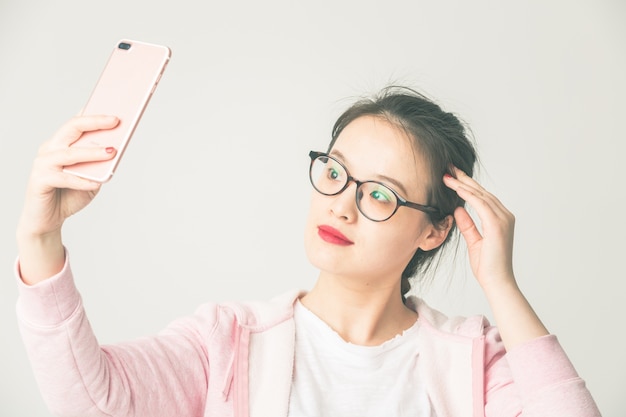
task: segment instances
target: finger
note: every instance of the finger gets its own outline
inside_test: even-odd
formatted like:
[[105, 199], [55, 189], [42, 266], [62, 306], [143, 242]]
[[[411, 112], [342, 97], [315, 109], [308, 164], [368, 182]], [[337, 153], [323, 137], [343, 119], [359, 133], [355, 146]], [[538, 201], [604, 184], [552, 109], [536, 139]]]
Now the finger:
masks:
[[111, 129], [118, 125], [119, 119], [114, 116], [95, 115], [93, 116], [75, 116], [62, 126], [55, 134], [50, 141], [51, 145], [56, 146], [67, 147], [76, 141], [84, 132], [105, 129]]
[[97, 182], [85, 179], [72, 174], [67, 173], [61, 170], [55, 170], [42, 168], [33, 170], [31, 177], [29, 189], [34, 190], [39, 190], [45, 193], [53, 189], [69, 189], [87, 191], [91, 191], [98, 190], [102, 184]]
[[482, 229], [486, 232], [492, 233], [494, 230], [499, 229], [503, 226], [507, 227], [512, 217], [511, 213], [494, 197], [489, 194], [488, 196], [480, 195], [470, 189], [465, 188], [462, 186], [457, 189], [458, 195], [466, 201], [475, 211], [481, 223]]
[[103, 184], [96, 182], [62, 171], [51, 177], [50, 185], [55, 188], [62, 189], [67, 189], [83, 191], [96, 191], [100, 189]]
[[36, 165], [50, 168], [56, 170], [60, 170], [64, 167], [83, 162], [94, 162], [108, 160], [112, 158], [116, 155], [116, 149], [111, 147], [94, 147], [72, 146], [50, 151], [39, 156], [36, 161]]
[[479, 195], [488, 194], [485, 188], [480, 185], [475, 179], [467, 175], [465, 172], [458, 168], [453, 166], [450, 171], [451, 171], [453, 175], [452, 178], [459, 182], [458, 184], [469, 190], [473, 190], [474, 194]]
[[468, 181], [469, 177], [459, 170], [455, 171], [456, 178], [449, 174], [445, 174], [443, 179], [445, 185], [455, 191], [462, 198], [466, 201], [480, 197], [484, 197], [489, 194], [475, 182]]
[[58, 160], [62, 166], [68, 166], [84, 162], [98, 162], [112, 159], [116, 154], [116, 149], [112, 147], [92, 147], [75, 146], [66, 148], [58, 152]]
[[488, 207], [498, 215], [502, 214], [506, 216], [509, 212], [499, 199], [489, 192], [475, 180], [454, 166], [452, 170], [457, 177], [456, 178], [448, 174], [444, 175], [444, 184], [450, 188], [456, 191], [458, 195], [478, 210], [482, 207]]
[[94, 190], [99, 188], [100, 183], [94, 182], [63, 171], [64, 167], [73, 165], [82, 162], [86, 162], [107, 160], [113, 158], [117, 152], [112, 148], [105, 149], [99, 148], [70, 147], [40, 156], [35, 161], [31, 175], [33, 185], [40, 189], [49, 190], [52, 188], [66, 188], [80, 190]]
[[466, 241], [469, 248], [470, 247], [482, 240], [482, 236], [475, 223], [465, 208], [461, 207], [457, 207], [455, 210], [454, 215], [457, 226], [460, 232]]

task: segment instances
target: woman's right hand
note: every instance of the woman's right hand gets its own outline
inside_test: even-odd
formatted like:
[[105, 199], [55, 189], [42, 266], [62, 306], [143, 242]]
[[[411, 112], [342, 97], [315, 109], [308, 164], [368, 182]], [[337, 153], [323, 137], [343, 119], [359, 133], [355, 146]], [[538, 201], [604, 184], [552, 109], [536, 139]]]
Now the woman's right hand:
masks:
[[64, 252], [61, 239], [61, 229], [65, 219], [79, 211], [92, 201], [100, 189], [101, 184], [63, 172], [63, 167], [81, 162], [108, 160], [115, 156], [116, 150], [112, 148], [92, 147], [70, 147], [84, 132], [96, 130], [113, 128], [120, 122], [115, 116], [77, 116], [62, 126], [50, 140], [42, 144], [35, 159], [27, 187], [24, 205], [17, 230], [21, 277], [27, 283], [35, 283], [55, 274], [61, 269], [64, 261]]

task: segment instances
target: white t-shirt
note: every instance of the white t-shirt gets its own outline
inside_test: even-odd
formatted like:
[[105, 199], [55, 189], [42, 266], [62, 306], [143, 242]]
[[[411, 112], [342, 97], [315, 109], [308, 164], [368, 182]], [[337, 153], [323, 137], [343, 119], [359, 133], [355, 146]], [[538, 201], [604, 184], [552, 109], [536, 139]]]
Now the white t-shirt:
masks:
[[361, 346], [346, 342], [324, 322], [298, 301], [295, 307], [294, 317], [296, 329], [296, 339], [294, 373], [289, 406], [289, 417], [315, 416], [342, 417], [393, 416], [432, 417], [430, 404], [419, 374], [418, 322], [401, 334], [378, 346]]

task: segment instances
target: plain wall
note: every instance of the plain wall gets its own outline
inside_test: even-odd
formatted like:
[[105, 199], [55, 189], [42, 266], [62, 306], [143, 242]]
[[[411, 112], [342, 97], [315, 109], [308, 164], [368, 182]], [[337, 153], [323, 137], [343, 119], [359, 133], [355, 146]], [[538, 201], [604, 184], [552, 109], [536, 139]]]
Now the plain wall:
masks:
[[[358, 96], [373, 92], [393, 81], [420, 89], [471, 125], [481, 157], [480, 180], [517, 215], [515, 258], [517, 281], [549, 329], [556, 333], [606, 416], [625, 416], [624, 381], [626, 374], [623, 328], [626, 315], [624, 257], [624, 185], [626, 66], [626, 5], [618, 0], [496, 2], [492, 1], [248, 1], [240, 2], [146, 1], [36, 1], [0, 0], [0, 177], [2, 193], [0, 224], [0, 335], [0, 416], [48, 416], [20, 341], [15, 315], [16, 289], [13, 267], [16, 255], [15, 230], [30, 167], [39, 145], [83, 106], [112, 48], [120, 37], [170, 45], [173, 57], [114, 179], [104, 186], [95, 203], [67, 222], [64, 235], [76, 277], [92, 323], [102, 343], [112, 343], [154, 333], [179, 316], [189, 314], [203, 301], [265, 299], [293, 288], [311, 288], [317, 275], [304, 256], [302, 237], [310, 190], [307, 178], [309, 149], [325, 149], [334, 118]], [[491, 313], [468, 268], [461, 244], [455, 268], [443, 268], [431, 287], [420, 292], [431, 304], [450, 314]]]

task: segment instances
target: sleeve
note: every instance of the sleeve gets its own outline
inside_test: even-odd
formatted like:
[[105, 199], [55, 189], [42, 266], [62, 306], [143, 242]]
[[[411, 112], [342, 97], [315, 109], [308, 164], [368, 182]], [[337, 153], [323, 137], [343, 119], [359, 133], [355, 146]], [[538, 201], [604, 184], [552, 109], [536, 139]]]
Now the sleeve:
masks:
[[493, 327], [487, 330], [485, 337], [485, 417], [515, 416], [536, 417], [564, 416], [573, 417], [600, 417], [600, 413], [593, 398], [554, 335], [540, 337], [517, 346], [509, 352], [505, 351], [497, 329]]
[[20, 331], [40, 390], [50, 410], [58, 416], [168, 416], [202, 416], [207, 395], [209, 366], [206, 342], [215, 321], [216, 309], [208, 305], [195, 315], [175, 322], [156, 336], [114, 346], [100, 346], [87, 318], [67, 260], [59, 274], [33, 286], [26, 286], [19, 277], [19, 262], [15, 264], [19, 290], [17, 310]]

